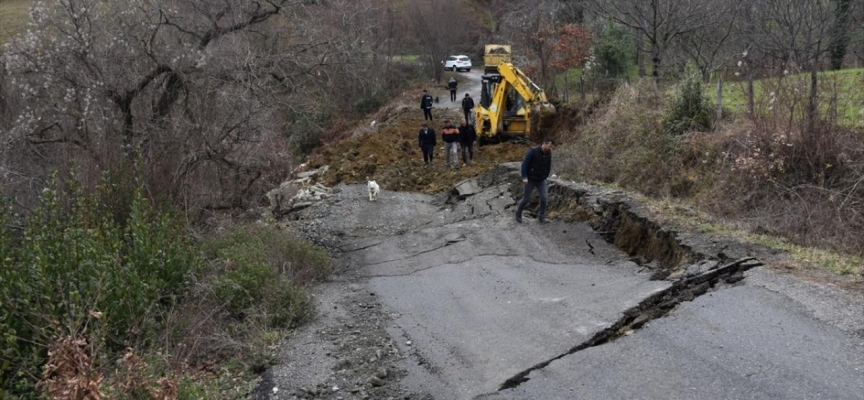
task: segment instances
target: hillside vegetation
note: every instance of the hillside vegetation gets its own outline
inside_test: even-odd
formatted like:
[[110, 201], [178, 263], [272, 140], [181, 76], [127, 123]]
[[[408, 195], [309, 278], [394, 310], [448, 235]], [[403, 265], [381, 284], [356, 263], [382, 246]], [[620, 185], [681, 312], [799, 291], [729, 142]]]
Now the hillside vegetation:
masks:
[[864, 225], [864, 129], [839, 124], [836, 119], [820, 120], [817, 132], [807, 132], [802, 104], [778, 96], [774, 107], [787, 111], [750, 118], [736, 114], [720, 122], [717, 129], [692, 130], [680, 136], [664, 133], [664, 125], [677, 92], [671, 91], [660, 107], [646, 107], [652, 96], [652, 88], [644, 81], [640, 83], [624, 83], [596, 110], [586, 126], [560, 133], [567, 138], [557, 158], [563, 177], [612, 184], [642, 193], [661, 202], [679, 202], [686, 209], [698, 210], [669, 216], [671, 220], [708, 232], [733, 234], [746, 241], [753, 241], [792, 252], [807, 266], [829, 269], [859, 282], [864, 281], [862, 262], [864, 240], [859, 233]]

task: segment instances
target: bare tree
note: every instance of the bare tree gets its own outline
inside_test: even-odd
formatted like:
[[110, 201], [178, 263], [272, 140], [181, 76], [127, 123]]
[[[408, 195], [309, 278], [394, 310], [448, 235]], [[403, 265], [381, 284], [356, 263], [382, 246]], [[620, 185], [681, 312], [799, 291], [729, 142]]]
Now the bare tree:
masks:
[[681, 35], [687, 34], [705, 26], [707, 21], [713, 17], [711, 4], [712, 0], [588, 0], [589, 5], [595, 12], [608, 17], [621, 24], [629, 27], [641, 33], [647, 41], [652, 59], [652, 73], [655, 85], [655, 99], [660, 97], [656, 87], [660, 77], [662, 62], [665, 53], [673, 41]]
[[740, 18], [744, 8], [748, 4], [743, 0], [727, 0], [714, 2], [711, 6], [714, 17], [706, 20], [706, 24], [685, 34], [678, 35], [677, 44], [699, 68], [704, 82], [710, 82], [711, 73], [735, 52], [730, 47], [736, 35], [740, 35]]
[[489, 12], [491, 19], [495, 22], [491, 29], [492, 38], [489, 38], [494, 41], [499, 41], [504, 37], [508, 36], [505, 25], [507, 20], [506, 16], [514, 9], [519, 7], [526, 2], [523, 0], [478, 0], [477, 2], [482, 5]]
[[430, 75], [434, 77], [436, 82], [441, 82], [443, 74], [443, 67], [441, 63], [448, 55], [468, 41], [469, 34], [475, 23], [466, 17], [468, 11], [463, 8], [463, 3], [457, 0], [414, 0], [408, 3], [406, 10], [413, 34], [422, 52], [423, 61]]
[[551, 65], [554, 54], [554, 46], [557, 39], [555, 33], [559, 22], [557, 18], [564, 5], [558, 0], [540, 0], [532, 2], [525, 2], [512, 8], [504, 17], [503, 29], [510, 41], [520, 45], [519, 47], [527, 50], [521, 55], [526, 59], [532, 60], [539, 75], [536, 80], [542, 85], [547, 85], [551, 83]]
[[818, 73], [822, 59], [829, 52], [830, 35], [836, 14], [834, 9], [835, 3], [816, 0], [763, 0], [754, 7], [751, 22], [755, 27], [753, 41], [763, 54], [780, 62], [784, 69], [794, 66], [810, 72], [811, 80], [807, 114], [807, 132], [813, 132], [818, 113]]
[[344, 93], [376, 94], [386, 82], [379, 79], [360, 79], [357, 72], [368, 69], [381, 42], [377, 32], [377, 2], [337, 0], [313, 2], [297, 0], [268, 0], [257, 2], [234, 0], [129, 0], [120, 4], [106, 0], [55, 0], [34, 2], [32, 10], [33, 27], [1, 53], [9, 87], [4, 89], [8, 117], [2, 122], [0, 165], [26, 181], [75, 161], [83, 171], [102, 171], [123, 163], [133, 164], [151, 183], [152, 190], [191, 206], [227, 207], [240, 205], [266, 174], [285, 171], [280, 165], [290, 161], [287, 143], [306, 132], [323, 131], [328, 117], [353, 99]]

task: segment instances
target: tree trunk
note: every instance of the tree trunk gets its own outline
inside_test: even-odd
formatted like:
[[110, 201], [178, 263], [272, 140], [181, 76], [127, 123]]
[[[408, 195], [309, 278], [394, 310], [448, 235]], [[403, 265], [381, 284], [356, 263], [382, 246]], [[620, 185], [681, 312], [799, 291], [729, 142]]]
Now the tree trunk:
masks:
[[808, 104], [807, 123], [807, 129], [809, 133], [813, 133], [816, 125], [816, 120], [818, 117], [818, 111], [817, 107], [818, 103], [817, 91], [818, 87], [818, 63], [814, 60], [811, 64], [811, 84]]
[[569, 103], [569, 75], [568, 71], [565, 71], [564, 74], [563, 93], [564, 101], [565, 103]]
[[650, 37], [652, 54], [652, 71], [654, 90], [655, 104], [659, 105], [659, 93], [658, 84], [659, 86], [660, 58], [661, 50], [658, 36], [660, 12], [659, 0], [652, 0], [653, 19], [652, 22], [652, 33]]
[[747, 100], [748, 114], [750, 117], [754, 117], [755, 107], [754, 93], [753, 76], [748, 62], [746, 65], [747, 92]]
[[580, 96], [582, 101], [584, 101], [586, 98], [585, 87], [584, 81], [584, 77], [580, 75]]
[[643, 51], [643, 42], [642, 38], [643, 34], [639, 29], [634, 28], [634, 34], [633, 34], [635, 46], [636, 60], [638, 67], [639, 78], [645, 77], [646, 73], [645, 63]]
[[659, 81], [660, 61], [659, 49], [656, 43], [652, 43], [652, 76], [654, 91], [654, 98], [655, 104], [659, 104], [659, 88], [658, 90]]
[[715, 121], [715, 129], [719, 126], [722, 119], [722, 107], [723, 103], [722, 90], [722, 75], [718, 76], [717, 89], [717, 99], [716, 101], [717, 105]]
[[850, 11], [852, 0], [835, 0], [837, 3], [837, 7], [835, 10], [835, 22], [831, 29], [831, 35], [829, 49], [831, 64], [831, 69], [838, 70], [842, 68], [847, 50], [849, 39], [849, 31]]

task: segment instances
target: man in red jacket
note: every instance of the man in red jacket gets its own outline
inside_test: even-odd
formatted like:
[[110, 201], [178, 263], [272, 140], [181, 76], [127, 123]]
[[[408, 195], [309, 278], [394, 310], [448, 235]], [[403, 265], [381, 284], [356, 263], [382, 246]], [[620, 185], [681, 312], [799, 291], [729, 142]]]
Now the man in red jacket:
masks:
[[446, 158], [446, 166], [449, 170], [452, 157], [454, 167], [459, 168], [458, 147], [459, 136], [459, 131], [449, 120], [445, 120], [445, 124], [442, 128], [442, 138], [445, 144]]

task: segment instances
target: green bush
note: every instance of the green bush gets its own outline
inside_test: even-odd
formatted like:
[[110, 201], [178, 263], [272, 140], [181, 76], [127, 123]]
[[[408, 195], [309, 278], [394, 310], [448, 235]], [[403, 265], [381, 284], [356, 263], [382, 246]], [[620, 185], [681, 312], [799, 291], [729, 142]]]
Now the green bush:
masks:
[[688, 64], [683, 80], [679, 85], [677, 93], [663, 122], [663, 132], [672, 135], [680, 135], [691, 130], [706, 130], [711, 127], [712, 117], [712, 105], [704, 94], [701, 76], [697, 68], [691, 64]]
[[186, 276], [195, 270], [198, 260], [181, 224], [174, 223], [170, 213], [156, 212], [138, 189], [134, 192], [125, 221], [118, 223], [106, 207], [112, 203], [101, 189], [89, 196], [71, 179], [63, 186], [55, 181], [51, 187], [44, 190], [40, 206], [26, 219], [23, 233], [14, 238], [6, 223], [0, 225], [0, 239], [3, 267], [0, 271], [0, 332], [3, 336], [2, 386], [11, 395], [30, 393], [46, 358], [45, 347], [53, 340], [65, 334], [93, 331], [94, 315], [99, 315], [100, 338], [109, 349], [119, 349], [131, 342], [145, 338], [155, 332], [153, 318], [170, 306], [184, 284]]
[[223, 271], [216, 277], [214, 291], [218, 301], [236, 318], [263, 318], [263, 322], [273, 327], [293, 327], [309, 315], [311, 305], [299, 285], [322, 278], [331, 272], [332, 266], [326, 252], [274, 228], [264, 227], [243, 227], [205, 244], [205, 255]]
[[633, 62], [634, 54], [634, 48], [632, 39], [627, 32], [615, 25], [611, 25], [608, 29], [603, 32], [599, 37], [594, 48], [594, 59], [595, 67], [592, 74], [605, 78], [621, 78], [626, 77], [630, 70]]

